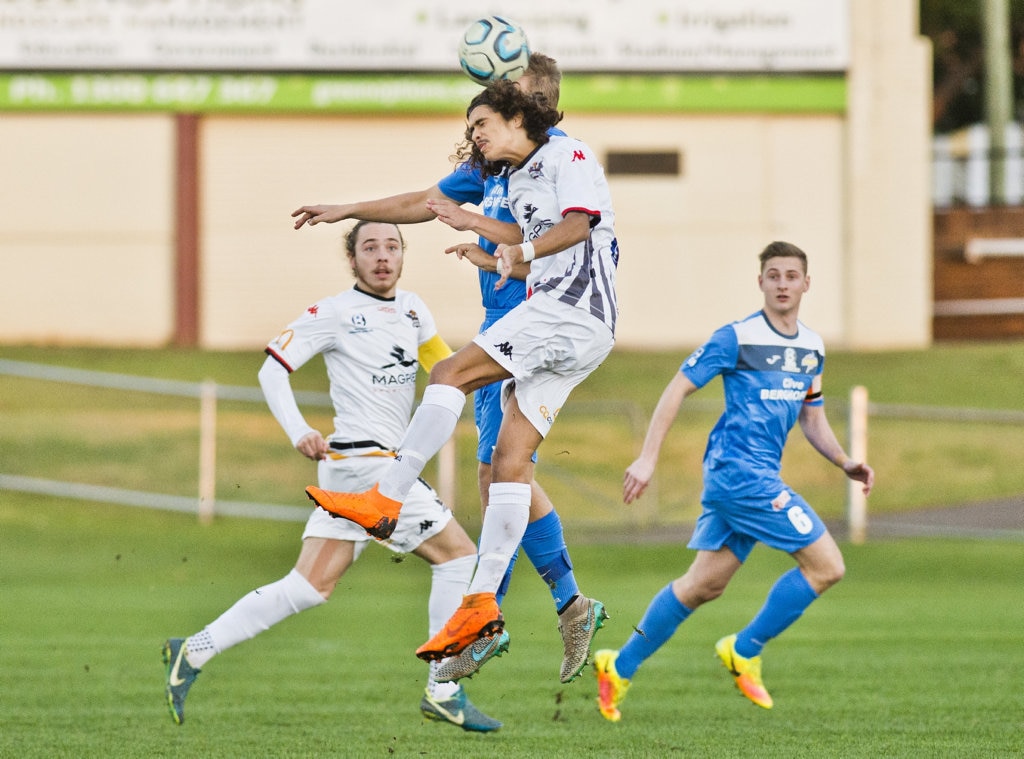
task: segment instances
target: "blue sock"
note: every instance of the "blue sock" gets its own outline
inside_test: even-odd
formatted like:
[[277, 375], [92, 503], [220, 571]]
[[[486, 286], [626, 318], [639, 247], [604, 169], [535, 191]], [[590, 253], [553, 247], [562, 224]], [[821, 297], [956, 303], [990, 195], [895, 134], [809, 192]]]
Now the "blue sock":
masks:
[[677, 629], [693, 612], [677, 599], [670, 583], [653, 597], [639, 624], [619, 652], [616, 662], [616, 670], [620, 676], [628, 679], [632, 677], [641, 664], [670, 639]]
[[573, 569], [565, 542], [561, 522], [557, 512], [553, 511], [528, 525], [521, 543], [523, 549], [538, 573], [548, 586], [556, 607], [559, 612], [580, 592], [572, 570]]
[[499, 607], [508, 591], [514, 567], [519, 555], [519, 550], [512, 555], [505, 573], [496, 592], [496, 600]]
[[769, 641], [780, 634], [797, 620], [818, 595], [810, 585], [799, 568], [793, 568], [779, 578], [769, 592], [764, 605], [747, 627], [737, 634], [735, 649], [739, 655], [748, 658], [758, 656]]

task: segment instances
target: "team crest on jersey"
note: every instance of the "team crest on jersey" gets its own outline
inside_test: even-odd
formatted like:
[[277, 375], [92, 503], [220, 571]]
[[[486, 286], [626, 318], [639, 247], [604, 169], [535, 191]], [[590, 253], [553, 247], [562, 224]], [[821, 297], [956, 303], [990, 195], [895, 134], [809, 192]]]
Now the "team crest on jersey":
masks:
[[813, 374], [819, 366], [820, 362], [815, 352], [811, 351], [806, 353], [799, 360], [796, 348], [786, 348], [781, 355], [774, 354], [765, 358], [765, 362], [770, 366], [775, 367], [781, 361], [781, 365], [777, 366], [777, 370], [792, 373], [800, 373]]
[[537, 179], [543, 176], [543, 160], [539, 160], [531, 164], [527, 169], [529, 176], [533, 179]]
[[410, 310], [406, 312], [405, 316], [411, 320], [413, 326], [418, 329], [421, 325], [418, 315], [414, 309], [410, 309]]
[[349, 330], [349, 334], [354, 334], [367, 333], [371, 331], [371, 328], [367, 327], [367, 321], [365, 316], [361, 313], [355, 313], [350, 317], [350, 321], [353, 327]]

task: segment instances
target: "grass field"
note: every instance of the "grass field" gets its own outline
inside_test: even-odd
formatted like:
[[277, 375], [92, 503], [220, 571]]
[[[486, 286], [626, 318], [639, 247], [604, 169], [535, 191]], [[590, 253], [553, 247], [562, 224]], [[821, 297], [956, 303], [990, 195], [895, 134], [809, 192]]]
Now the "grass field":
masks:
[[[192, 516], [0, 491], [0, 757], [299, 757], [326, 756], [593, 757], [1010, 757], [1024, 754], [1024, 602], [1024, 550], [1019, 542], [956, 540], [874, 540], [863, 546], [844, 545], [848, 576], [765, 653], [765, 679], [777, 702], [768, 713], [741, 698], [711, 652], [715, 639], [744, 625], [789, 559], [758, 548], [722, 599], [700, 610], [638, 674], [616, 726], [597, 715], [593, 674], [565, 687], [556, 681], [561, 649], [550, 598], [524, 560], [504, 609], [513, 638], [510, 654], [489, 664], [467, 687], [477, 706], [506, 722], [499, 734], [475, 735], [421, 719], [417, 708], [426, 671], [411, 652], [425, 637], [428, 572], [421, 562], [370, 549], [342, 581], [331, 603], [296, 617], [209, 662], [188, 700], [186, 725], [173, 726], [164, 706], [160, 647], [165, 637], [194, 633], [251, 588], [277, 579], [291, 568], [298, 550], [298, 524], [223, 518], [204, 528]], [[601, 648], [621, 646], [653, 594], [684, 569], [691, 555], [679, 545], [632, 545], [613, 540], [630, 521], [617, 504], [622, 472], [639, 444], [622, 399], [638, 408], [644, 421], [683, 355], [617, 353], [573, 396], [579, 412], [568, 412], [542, 450], [541, 477], [557, 499], [583, 589], [606, 603], [613, 617], [596, 641]], [[0, 377], [0, 472], [189, 495], [196, 494], [196, 401]], [[872, 419], [869, 452], [880, 478], [869, 508], [887, 512], [1024, 493], [1024, 430], [1016, 426], [924, 420]], [[845, 399], [852, 385], [866, 384], [874, 402], [1019, 410], [1024, 343], [1005, 343], [898, 353], [829, 355], [826, 389], [831, 399]], [[296, 503], [313, 472], [290, 448], [265, 408], [253, 404], [221, 403], [217, 497]], [[164, 378], [253, 386], [261, 354], [3, 347], [0, 357]], [[708, 388], [709, 405], [685, 409], [664, 453], [657, 505], [643, 514], [656, 525], [684, 521], [696, 512], [700, 455], [718, 395]], [[788, 479], [827, 517], [843, 513], [842, 481], [795, 433], [783, 465]], [[476, 535], [472, 426], [460, 430], [460, 519]], [[324, 390], [322, 373], [312, 368], [294, 376], [297, 389]], [[843, 416], [829, 413], [842, 436]], [[325, 412], [314, 423], [327, 430]]]
[[[0, 757], [311, 757], [315, 756], [608, 757], [1011, 757], [1024, 752], [1024, 606], [1021, 602], [1024, 553], [1019, 543], [937, 540], [887, 541], [844, 547], [849, 575], [765, 653], [765, 677], [777, 703], [768, 713], [743, 700], [711, 652], [717, 637], [740, 628], [759, 606], [770, 580], [788, 565], [788, 558], [758, 548], [722, 599], [700, 610], [636, 676], [620, 724], [607, 723], [596, 713], [593, 675], [564, 687], [556, 681], [561, 649], [549, 595], [521, 561], [505, 609], [513, 643], [509, 655], [493, 661], [466, 686], [477, 705], [506, 723], [498, 734], [476, 735], [420, 719], [417, 706], [426, 672], [411, 652], [424, 639], [428, 571], [416, 558], [395, 564], [385, 551], [371, 548], [347, 575], [330, 603], [291, 619], [208, 663], [188, 699], [185, 725], [172, 725], [165, 708], [159, 648], [166, 636], [194, 633], [249, 589], [284, 575], [298, 551], [296, 525], [226, 518], [205, 529], [189, 516], [4, 493], [0, 506], [0, 584], [3, 594], [0, 645]], [[684, 567], [689, 555], [678, 546], [578, 545], [572, 551], [584, 589], [606, 601], [613, 617], [596, 640], [601, 647], [619, 647], [653, 594]]]

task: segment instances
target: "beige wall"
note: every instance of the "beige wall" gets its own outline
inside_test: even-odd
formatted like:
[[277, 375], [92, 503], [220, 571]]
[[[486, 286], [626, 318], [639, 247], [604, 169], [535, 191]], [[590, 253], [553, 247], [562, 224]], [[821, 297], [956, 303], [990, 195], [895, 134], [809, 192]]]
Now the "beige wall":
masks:
[[[912, 347], [930, 343], [931, 271], [927, 46], [916, 36], [916, 2], [868, 0], [852, 3], [853, 49], [847, 116], [569, 114], [563, 127], [598, 150], [680, 150], [681, 177], [612, 177], [620, 250], [620, 347], [692, 347], [719, 325], [757, 309], [756, 254], [769, 240], [786, 239], [805, 247], [811, 257], [812, 288], [802, 314], [832, 345], [865, 348]], [[58, 116], [5, 114], [0, 121], [0, 156], [4, 170], [0, 225], [4, 294], [0, 299], [1, 341], [161, 345], [173, 335], [173, 120], [167, 115]], [[446, 158], [461, 135], [461, 121], [451, 117], [207, 117], [200, 120], [201, 341], [206, 348], [259, 348], [314, 299], [349, 286], [339, 246], [345, 224], [293, 231], [289, 213], [300, 204], [369, 198], [429, 186], [451, 167]], [[424, 294], [448, 340], [457, 346], [471, 339], [482, 317], [474, 270], [442, 253], [443, 247], [472, 237], [434, 222], [406, 228], [409, 249], [404, 286]]]
[[173, 121], [169, 116], [25, 115], [4, 114], [0, 121], [0, 315], [1, 341], [122, 345], [151, 345], [166, 342], [172, 334], [173, 304]]

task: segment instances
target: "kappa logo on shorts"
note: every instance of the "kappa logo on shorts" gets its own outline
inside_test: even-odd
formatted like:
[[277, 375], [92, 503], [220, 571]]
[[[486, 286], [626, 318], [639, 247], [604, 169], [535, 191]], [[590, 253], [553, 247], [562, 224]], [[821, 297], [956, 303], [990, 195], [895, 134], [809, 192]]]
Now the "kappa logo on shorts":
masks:
[[513, 354], [514, 349], [511, 343], [506, 341], [498, 344], [494, 344], [493, 348], [494, 347], [503, 355], [507, 358], [511, 358]]
[[433, 520], [422, 520], [419, 525], [419, 532], [421, 535], [425, 533], [431, 529], [436, 522]]

